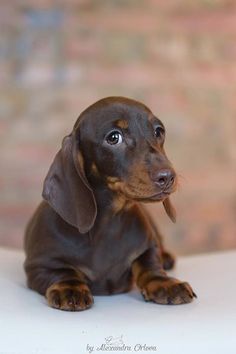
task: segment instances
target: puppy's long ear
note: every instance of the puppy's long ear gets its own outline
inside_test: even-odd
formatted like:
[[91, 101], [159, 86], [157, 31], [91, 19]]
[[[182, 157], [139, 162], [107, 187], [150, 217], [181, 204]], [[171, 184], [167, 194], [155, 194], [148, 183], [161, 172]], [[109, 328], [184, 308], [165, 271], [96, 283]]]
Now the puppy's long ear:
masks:
[[70, 135], [65, 137], [62, 143], [62, 148], [57, 154], [51, 166], [44, 182], [43, 191], [42, 196], [59, 215], [68, 223], [78, 228], [81, 233], [85, 233], [89, 231], [94, 224], [97, 212], [95, 197], [84, 173], [82, 156], [77, 146], [77, 143], [73, 133]]
[[170, 200], [169, 196], [168, 198], [166, 198], [163, 202], [164, 207], [167, 214], [172, 221], [173, 222], [175, 223], [176, 221], [176, 211]]

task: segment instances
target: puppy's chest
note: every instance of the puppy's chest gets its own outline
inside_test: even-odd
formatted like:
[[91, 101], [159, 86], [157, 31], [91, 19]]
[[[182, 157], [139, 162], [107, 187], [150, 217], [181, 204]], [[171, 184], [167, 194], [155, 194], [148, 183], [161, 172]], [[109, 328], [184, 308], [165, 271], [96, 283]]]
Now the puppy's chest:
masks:
[[100, 220], [95, 225], [91, 237], [91, 244], [88, 250], [87, 259], [87, 263], [90, 269], [97, 275], [102, 275], [109, 272], [111, 276], [116, 273], [119, 274], [127, 269], [131, 267], [132, 262], [147, 249], [149, 241], [148, 236], [148, 231], [138, 217], [130, 215], [120, 215]]

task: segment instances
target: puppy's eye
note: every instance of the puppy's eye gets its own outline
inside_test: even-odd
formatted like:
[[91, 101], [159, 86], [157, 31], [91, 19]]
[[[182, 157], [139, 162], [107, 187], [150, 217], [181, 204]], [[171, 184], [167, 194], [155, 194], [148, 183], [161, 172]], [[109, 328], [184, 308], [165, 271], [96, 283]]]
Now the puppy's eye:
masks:
[[118, 131], [112, 131], [112, 132], [108, 134], [106, 138], [106, 142], [111, 145], [117, 145], [122, 143], [123, 142], [123, 138], [122, 134]]
[[158, 138], [162, 138], [160, 137], [164, 136], [165, 132], [165, 129], [161, 126], [157, 126], [155, 129], [155, 136]]

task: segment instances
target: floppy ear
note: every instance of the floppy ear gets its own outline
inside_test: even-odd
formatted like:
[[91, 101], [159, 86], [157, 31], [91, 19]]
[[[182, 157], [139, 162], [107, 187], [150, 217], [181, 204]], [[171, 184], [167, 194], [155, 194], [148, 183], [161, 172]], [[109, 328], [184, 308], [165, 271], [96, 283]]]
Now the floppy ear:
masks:
[[73, 226], [78, 228], [81, 233], [85, 233], [89, 231], [94, 224], [97, 212], [95, 197], [85, 175], [83, 167], [83, 161], [81, 153], [76, 145], [76, 140], [73, 132], [71, 135], [67, 136], [63, 139], [61, 150], [57, 154], [51, 166], [44, 182], [43, 191], [42, 196], [50, 205], [65, 221]]
[[174, 224], [176, 221], [176, 211], [174, 207], [171, 202], [169, 197], [168, 197], [163, 201], [163, 205], [166, 212], [169, 217], [172, 221]]

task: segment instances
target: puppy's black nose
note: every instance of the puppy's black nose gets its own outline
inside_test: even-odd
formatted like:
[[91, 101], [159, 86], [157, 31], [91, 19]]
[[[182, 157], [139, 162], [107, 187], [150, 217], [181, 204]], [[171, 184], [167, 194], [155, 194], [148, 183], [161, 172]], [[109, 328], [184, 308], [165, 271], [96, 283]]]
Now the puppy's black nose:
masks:
[[175, 180], [175, 173], [173, 170], [169, 169], [162, 169], [157, 172], [153, 173], [151, 177], [156, 184], [162, 189], [168, 188], [172, 186]]

